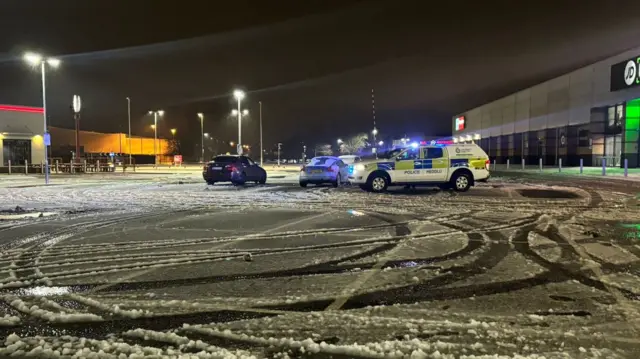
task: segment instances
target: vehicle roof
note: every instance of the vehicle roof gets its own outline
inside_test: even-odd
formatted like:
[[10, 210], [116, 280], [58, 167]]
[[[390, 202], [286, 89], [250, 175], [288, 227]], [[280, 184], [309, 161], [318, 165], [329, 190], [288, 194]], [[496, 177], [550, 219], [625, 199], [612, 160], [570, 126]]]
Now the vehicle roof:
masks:
[[338, 158], [346, 158], [357, 157], [361, 157], [358, 155], [340, 155], [342, 156], [338, 156]]
[[339, 158], [334, 156], [330, 156], [326, 155], [328, 156], [317, 156], [312, 158], [312, 159], [321, 158], [326, 158], [337, 159]]

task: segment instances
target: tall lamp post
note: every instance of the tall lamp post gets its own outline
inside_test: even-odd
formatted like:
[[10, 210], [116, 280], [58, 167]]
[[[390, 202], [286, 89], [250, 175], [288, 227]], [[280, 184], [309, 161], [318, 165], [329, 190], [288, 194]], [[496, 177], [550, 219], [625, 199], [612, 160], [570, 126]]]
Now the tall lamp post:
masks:
[[198, 113], [197, 115], [200, 120], [201, 128], [201, 163], [204, 163], [204, 137], [203, 123], [204, 117], [203, 113]]
[[376, 127], [374, 127], [372, 131], [373, 139], [372, 143], [373, 145], [373, 150], [372, 148], [373, 153], [377, 153], [376, 142], [376, 136], [378, 133], [378, 131]]
[[41, 75], [42, 93], [43, 109], [44, 131], [43, 137], [44, 139], [44, 151], [45, 173], [45, 184], [49, 184], [48, 146], [50, 145], [50, 136], [48, 132], [47, 119], [46, 92], [46, 65], [56, 68], [60, 65], [60, 60], [55, 58], [48, 58], [36, 53], [28, 52], [23, 57], [25, 61], [33, 66], [40, 66]]
[[132, 158], [131, 137], [131, 102], [129, 97], [126, 97], [127, 102], [128, 122], [128, 142], [129, 162], [130, 167], [132, 164]]
[[262, 101], [259, 101], [259, 112], [260, 132], [260, 166], [263, 166], [263, 145], [262, 126]]
[[154, 123], [153, 127], [154, 131], [154, 166], [157, 167], [157, 121], [159, 116], [163, 116], [164, 112], [163, 110], [159, 110], [155, 111], [149, 111], [149, 114], [154, 116]]
[[79, 135], [80, 129], [80, 121], [81, 99], [79, 95], [73, 95], [72, 103], [72, 107], [74, 112], [75, 126], [76, 131], [75, 136], [75, 162], [79, 164], [80, 158], [80, 133]]
[[242, 119], [241, 102], [243, 98], [244, 100], [245, 94], [243, 91], [239, 90], [234, 90], [233, 94], [235, 99], [237, 100], [237, 105], [238, 127], [238, 140], [237, 149], [238, 155], [242, 155], [242, 143], [241, 134], [242, 126], [241, 128]]

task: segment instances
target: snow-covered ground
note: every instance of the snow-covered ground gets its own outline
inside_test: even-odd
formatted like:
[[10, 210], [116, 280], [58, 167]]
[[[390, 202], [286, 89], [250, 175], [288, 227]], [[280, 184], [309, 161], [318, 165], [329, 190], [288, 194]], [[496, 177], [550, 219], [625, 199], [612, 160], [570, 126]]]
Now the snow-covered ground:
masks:
[[197, 174], [55, 176], [51, 186], [42, 186], [38, 177], [4, 176], [0, 183], [0, 356], [132, 358], [136, 357], [259, 358], [353, 358], [640, 358], [640, 245], [620, 223], [640, 222], [640, 210], [635, 193], [624, 187], [606, 190], [586, 184], [528, 182], [518, 178], [495, 178], [463, 194], [429, 189], [410, 191], [395, 189], [386, 194], [368, 194], [356, 188], [313, 187], [302, 190], [291, 173], [274, 179], [266, 186], [205, 186]]

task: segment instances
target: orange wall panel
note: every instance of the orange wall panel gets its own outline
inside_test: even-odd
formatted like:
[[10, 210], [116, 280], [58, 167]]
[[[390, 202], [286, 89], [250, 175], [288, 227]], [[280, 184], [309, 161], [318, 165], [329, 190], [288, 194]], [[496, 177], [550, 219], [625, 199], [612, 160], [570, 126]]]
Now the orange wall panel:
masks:
[[[118, 133], [102, 133], [86, 131], [80, 131], [80, 143], [86, 153], [108, 153], [112, 152], [129, 154], [129, 141], [126, 134]], [[75, 130], [66, 129], [54, 127], [50, 127], [51, 138], [52, 146], [75, 146]], [[154, 155], [154, 139], [145, 137], [131, 137], [131, 154], [136, 155]], [[169, 152], [169, 141], [165, 139], [157, 139], [157, 154], [165, 154]]]

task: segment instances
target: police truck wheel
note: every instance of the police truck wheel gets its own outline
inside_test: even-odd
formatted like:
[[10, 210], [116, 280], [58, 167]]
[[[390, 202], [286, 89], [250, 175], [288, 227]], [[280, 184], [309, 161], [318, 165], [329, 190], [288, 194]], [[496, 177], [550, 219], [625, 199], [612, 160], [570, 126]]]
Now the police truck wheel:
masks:
[[459, 192], [465, 192], [470, 188], [471, 184], [471, 180], [468, 174], [464, 173], [455, 173], [451, 180], [451, 184], [454, 189], [455, 190]]
[[299, 182], [300, 186], [304, 188], [307, 187], [308, 183], [306, 182]]
[[388, 182], [384, 175], [372, 175], [367, 184], [370, 191], [377, 193], [383, 192], [387, 189], [388, 185]]

